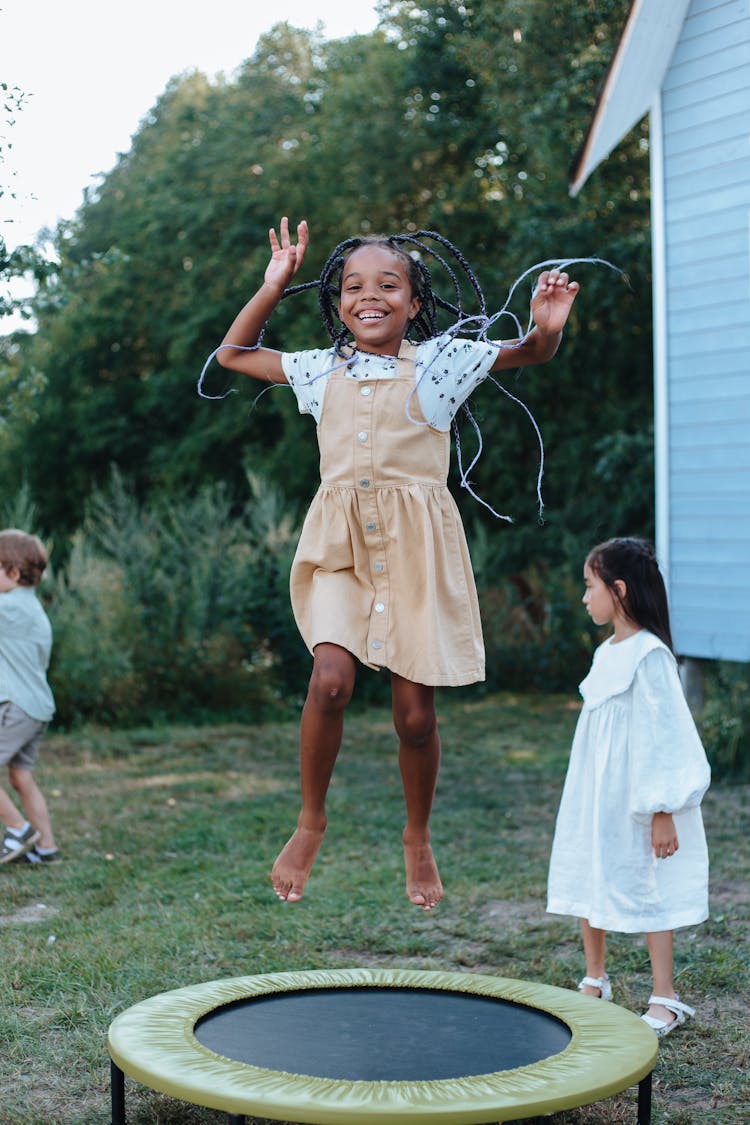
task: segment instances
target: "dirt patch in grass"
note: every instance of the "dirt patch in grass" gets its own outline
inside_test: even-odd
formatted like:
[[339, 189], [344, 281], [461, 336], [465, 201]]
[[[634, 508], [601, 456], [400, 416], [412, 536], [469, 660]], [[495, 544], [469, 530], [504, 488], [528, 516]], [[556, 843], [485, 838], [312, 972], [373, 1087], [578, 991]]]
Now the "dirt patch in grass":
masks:
[[22, 925], [41, 922], [49, 920], [59, 913], [58, 908], [41, 903], [30, 905], [22, 907], [10, 914], [0, 915], [0, 926]]
[[543, 903], [538, 900], [516, 901], [505, 899], [501, 900], [490, 900], [477, 909], [478, 920], [491, 926], [528, 926], [535, 927], [553, 924], [560, 921], [559, 917], [547, 914]]
[[718, 907], [730, 905], [737, 910], [750, 907], [750, 880], [746, 878], [740, 880], [720, 880], [712, 879], [710, 883], [710, 895], [711, 905], [714, 910]]

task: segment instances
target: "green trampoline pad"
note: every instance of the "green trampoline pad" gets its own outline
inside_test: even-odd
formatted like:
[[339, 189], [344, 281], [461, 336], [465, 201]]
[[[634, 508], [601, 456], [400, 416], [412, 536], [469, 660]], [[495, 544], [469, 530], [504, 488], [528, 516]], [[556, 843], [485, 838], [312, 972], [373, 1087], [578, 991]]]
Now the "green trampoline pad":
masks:
[[[413, 1125], [417, 1122], [487, 1123], [548, 1114], [600, 1100], [650, 1078], [658, 1050], [656, 1036], [640, 1018], [616, 1005], [556, 987], [479, 974], [357, 968], [292, 972], [216, 980], [155, 995], [122, 1012], [109, 1028], [108, 1045], [113, 1064], [113, 1124], [124, 1123], [124, 1094], [117, 1095], [115, 1078], [124, 1074], [161, 1093], [241, 1118], [245, 1115], [317, 1125]], [[639, 1096], [639, 1121], [647, 1121], [642, 1100]]]

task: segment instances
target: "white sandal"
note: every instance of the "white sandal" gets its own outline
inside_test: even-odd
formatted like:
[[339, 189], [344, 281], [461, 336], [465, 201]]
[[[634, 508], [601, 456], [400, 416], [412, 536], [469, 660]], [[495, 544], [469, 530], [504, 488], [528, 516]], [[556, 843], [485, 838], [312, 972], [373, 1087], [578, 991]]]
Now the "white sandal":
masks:
[[660, 1020], [645, 1013], [641, 1017], [654, 1031], [657, 1036], [663, 1037], [685, 1022], [687, 1016], [693, 1017], [696, 1011], [686, 1004], [682, 1003], [677, 996], [671, 998], [651, 995], [649, 999], [649, 1005], [656, 1004], [663, 1006], [675, 1014], [675, 1019], [668, 1022]]
[[577, 986], [579, 991], [582, 991], [584, 986], [588, 986], [600, 989], [600, 999], [607, 1001], [612, 1001], [612, 990], [610, 980], [606, 973], [599, 977], [584, 976]]

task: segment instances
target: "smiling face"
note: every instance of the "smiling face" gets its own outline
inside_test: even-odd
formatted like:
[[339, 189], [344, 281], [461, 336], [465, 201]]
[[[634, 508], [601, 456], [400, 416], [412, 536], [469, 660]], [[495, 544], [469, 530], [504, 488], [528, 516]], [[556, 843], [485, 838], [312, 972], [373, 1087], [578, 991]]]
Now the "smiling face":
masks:
[[414, 295], [404, 262], [386, 246], [368, 245], [357, 249], [347, 259], [342, 272], [340, 298], [338, 308], [340, 318], [353, 337], [356, 344], [364, 350], [378, 354], [396, 355], [403, 340], [409, 324], [420, 308], [420, 299]]

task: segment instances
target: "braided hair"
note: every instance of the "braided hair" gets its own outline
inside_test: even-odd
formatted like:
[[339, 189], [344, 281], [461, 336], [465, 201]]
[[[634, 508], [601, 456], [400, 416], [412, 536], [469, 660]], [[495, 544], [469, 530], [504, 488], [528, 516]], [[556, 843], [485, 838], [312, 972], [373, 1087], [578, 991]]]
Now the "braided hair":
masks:
[[[348, 330], [338, 324], [337, 309], [344, 266], [353, 252], [368, 245], [382, 247], [393, 253], [403, 264], [414, 297], [420, 299], [420, 308], [410, 324], [410, 334], [418, 341], [429, 340], [439, 335], [438, 319], [439, 309], [450, 313], [455, 324], [466, 318], [461, 287], [461, 274], [468, 283], [476, 305], [475, 316], [481, 325], [473, 331], [480, 336], [486, 321], [486, 302], [479, 284], [467, 260], [451, 242], [436, 232], [421, 230], [411, 234], [356, 236], [348, 239], [336, 246], [325, 263], [318, 279], [286, 289], [282, 297], [288, 297], [305, 290], [317, 289], [319, 305], [323, 322], [336, 350], [340, 355]], [[440, 267], [449, 279], [452, 300], [435, 292], [427, 260]], [[436, 243], [441, 249], [436, 249], [425, 240]]]
[[[607, 587], [627, 619], [654, 634], [673, 651], [667, 594], [653, 546], [648, 540], [634, 537], [623, 537], [608, 540], [594, 547], [589, 553], [585, 562]], [[626, 585], [626, 595], [621, 597], [615, 584], [619, 579]]]
[[[318, 279], [291, 287], [284, 291], [282, 299], [306, 290], [317, 289], [321, 316], [336, 353], [342, 357], [349, 330], [339, 322], [338, 309], [343, 271], [349, 257], [361, 247], [376, 246], [387, 249], [403, 263], [413, 296], [419, 299], [420, 307], [409, 325], [409, 339], [418, 342], [434, 339], [443, 334], [469, 337], [489, 343], [487, 335], [492, 325], [503, 316], [511, 317], [519, 338], [524, 335], [524, 330], [516, 316], [508, 310], [508, 304], [518, 284], [537, 267], [528, 270], [515, 283], [502, 310], [488, 317], [485, 297], [470, 264], [458, 248], [436, 231], [419, 230], [412, 234], [354, 236], [337, 245], [329, 256]], [[496, 517], [510, 521], [510, 516], [502, 516], [474, 492], [468, 478], [483, 451], [482, 437], [468, 401], [463, 401], [459, 413], [472, 428], [477, 439], [478, 448], [467, 470], [463, 466], [459, 414], [452, 421], [461, 485]], [[541, 484], [543, 469], [543, 444], [537, 424], [525, 404], [490, 376], [490, 380], [509, 398], [523, 409], [531, 421], [539, 443], [540, 463], [537, 484], [540, 518], [542, 509]], [[436, 291], [429, 266], [440, 269], [447, 280], [448, 297]], [[438, 322], [441, 313], [448, 313], [451, 321], [442, 329]]]
[[[330, 254], [318, 279], [286, 288], [282, 300], [304, 291], [317, 290], [321, 316], [336, 354], [346, 360], [350, 356], [343, 350], [349, 332], [339, 321], [338, 308], [343, 270], [350, 255], [361, 247], [378, 246], [387, 249], [402, 262], [414, 296], [421, 305], [408, 326], [410, 342], [422, 342], [444, 336], [447, 340], [458, 335], [500, 347], [514, 347], [518, 344], [499, 344], [488, 337], [489, 331], [503, 318], [510, 319], [516, 336], [521, 343], [532, 329], [533, 321], [530, 317], [526, 329], [509, 305], [519, 286], [532, 275], [543, 269], [566, 269], [574, 263], [600, 264], [626, 277], [617, 267], [601, 258], [547, 259], [525, 269], [510, 288], [502, 308], [490, 315], [479, 283], [464, 255], [447, 239], [435, 231], [419, 230], [411, 234], [356, 236], [339, 243]], [[472, 490], [469, 475], [482, 454], [483, 444], [481, 433], [467, 400], [452, 421], [461, 485], [496, 517], [510, 521], [510, 516], [501, 516]], [[525, 412], [535, 432], [539, 446], [539, 465], [536, 486], [540, 521], [543, 509], [541, 486], [544, 469], [544, 447], [539, 427], [527, 406], [491, 374], [487, 379]], [[459, 418], [459, 413], [474, 430], [478, 448], [467, 469], [463, 468]], [[220, 395], [208, 395], [203, 388], [203, 380], [217, 349], [206, 360], [198, 382], [198, 393], [204, 398], [224, 398], [233, 388]], [[435, 289], [430, 266], [441, 271], [447, 281], [447, 296]], [[442, 328], [438, 322], [441, 313], [448, 313], [451, 321]], [[264, 325], [255, 343], [249, 350], [260, 348], [265, 331]]]

